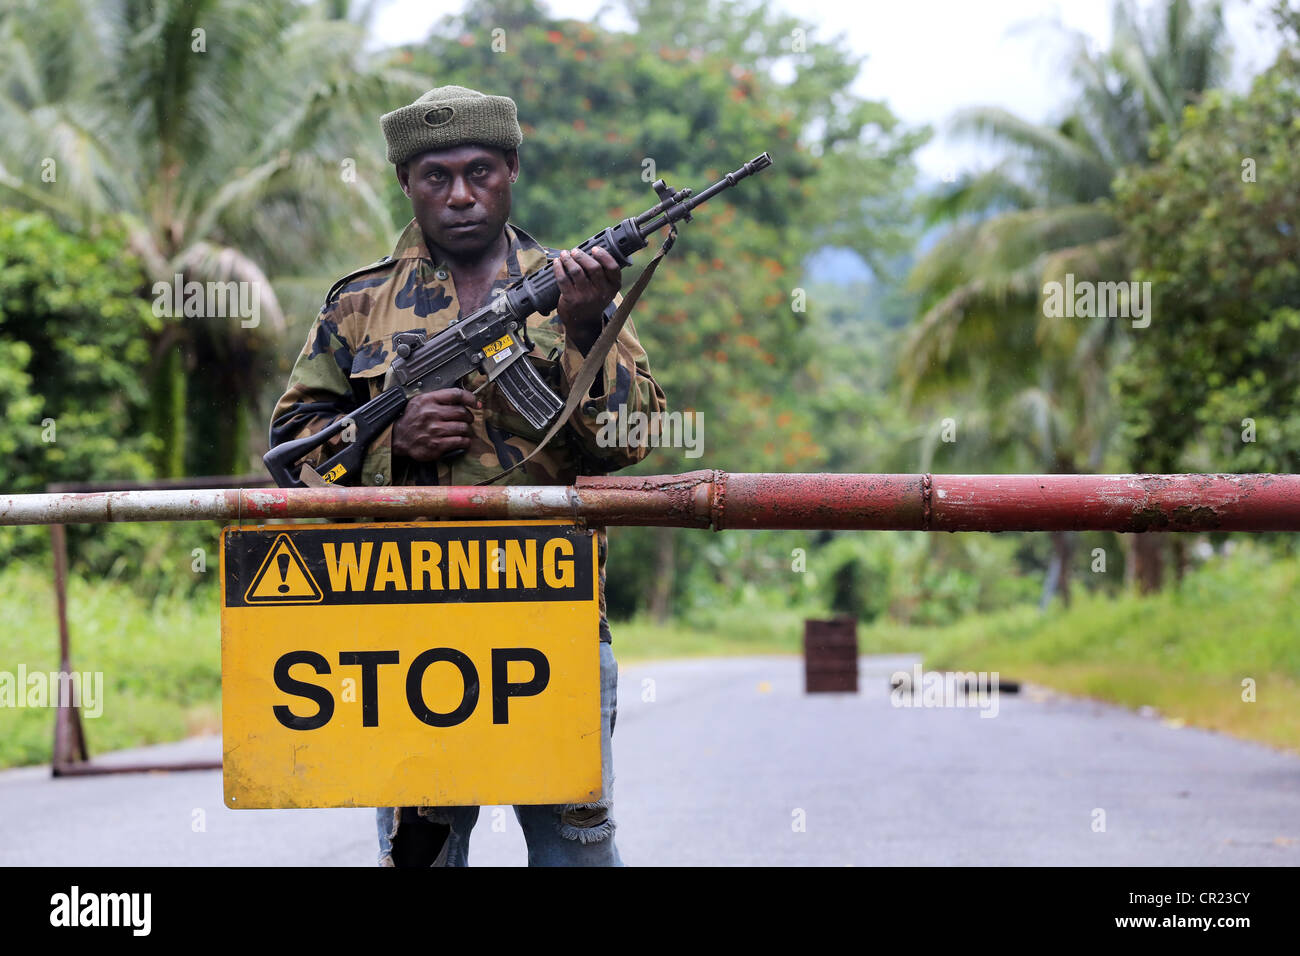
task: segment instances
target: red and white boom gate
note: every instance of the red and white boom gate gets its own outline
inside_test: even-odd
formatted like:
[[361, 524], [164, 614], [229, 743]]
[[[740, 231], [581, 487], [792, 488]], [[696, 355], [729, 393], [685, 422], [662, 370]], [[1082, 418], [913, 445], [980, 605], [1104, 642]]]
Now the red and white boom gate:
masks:
[[[791, 474], [701, 470], [678, 475], [583, 477], [571, 486], [449, 486], [281, 488], [173, 488], [0, 496], [0, 526], [151, 521], [224, 520], [236, 522], [316, 518], [367, 518], [372, 520], [565, 518], [588, 524], [743, 529], [938, 531], [1300, 532], [1300, 474], [1065, 475]], [[119, 772], [162, 768], [155, 766], [97, 766], [76, 762], [74, 750], [85, 760], [78, 715], [59, 708], [54, 766], [55, 774]], [[219, 763], [176, 765], [170, 769], [219, 768]], [[61, 668], [70, 668], [63, 625]], [[62, 576], [62, 549], [55, 546], [56, 570]]]

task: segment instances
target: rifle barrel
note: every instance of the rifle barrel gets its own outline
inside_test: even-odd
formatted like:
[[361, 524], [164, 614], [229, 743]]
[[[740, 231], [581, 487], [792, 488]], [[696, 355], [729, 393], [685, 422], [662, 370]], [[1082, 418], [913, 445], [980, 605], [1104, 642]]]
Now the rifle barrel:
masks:
[[648, 236], [671, 223], [683, 218], [693, 209], [707, 201], [718, 193], [735, 185], [743, 179], [773, 164], [769, 153], [764, 152], [697, 194], [689, 196], [680, 202], [673, 203], [670, 208], [664, 209], [659, 217], [648, 223], [643, 223], [642, 219], [647, 216], [657, 215], [658, 206], [636, 220], [643, 237]]

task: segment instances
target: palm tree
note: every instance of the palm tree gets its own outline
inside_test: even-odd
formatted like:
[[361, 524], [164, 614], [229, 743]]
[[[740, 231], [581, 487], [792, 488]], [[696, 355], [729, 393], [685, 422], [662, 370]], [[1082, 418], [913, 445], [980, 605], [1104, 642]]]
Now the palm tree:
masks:
[[278, 288], [295, 314], [313, 314], [332, 276], [356, 264], [358, 247], [382, 251], [394, 230], [382, 198], [378, 110], [428, 86], [365, 49], [365, 22], [349, 20], [343, 0], [307, 6], [290, 0], [13, 0], [0, 20], [0, 196], [53, 214], [69, 229], [87, 231], [111, 216], [123, 222], [151, 281], [247, 282], [257, 295], [261, 325], [244, 329], [248, 317], [170, 317], [154, 344], [155, 433], [164, 440], [159, 472], [177, 476], [190, 467], [221, 473], [243, 470], [247, 410], [258, 407], [287, 326]]
[[[1147, 138], [1161, 124], [1177, 129], [1184, 106], [1219, 81], [1226, 68], [1221, 4], [1166, 0], [1143, 25], [1131, 0], [1120, 0], [1115, 4], [1110, 49], [1094, 54], [1080, 34], [1072, 36], [1071, 69], [1080, 93], [1072, 112], [1056, 126], [1037, 125], [998, 108], [978, 108], [960, 112], [952, 122], [957, 132], [984, 135], [1007, 148], [1007, 157], [991, 170], [967, 178], [934, 201], [928, 212], [929, 224], [951, 226], [911, 273], [910, 282], [921, 294], [924, 311], [902, 351], [900, 374], [912, 402], [943, 396], [983, 410], [989, 445], [1010, 452], [1010, 458], [1056, 474], [1098, 470], [1105, 458], [1116, 422], [1109, 391], [1109, 373], [1127, 347], [1126, 325], [1113, 319], [1055, 318], [1042, 303], [1046, 283], [1063, 281], [1066, 274], [1094, 281], [1126, 279], [1130, 266], [1120, 235], [1121, 226], [1108, 205], [1112, 180], [1124, 166], [1147, 163]], [[1053, 534], [1053, 559], [1044, 590], [1043, 605], [1057, 592], [1068, 603], [1069, 534]]]

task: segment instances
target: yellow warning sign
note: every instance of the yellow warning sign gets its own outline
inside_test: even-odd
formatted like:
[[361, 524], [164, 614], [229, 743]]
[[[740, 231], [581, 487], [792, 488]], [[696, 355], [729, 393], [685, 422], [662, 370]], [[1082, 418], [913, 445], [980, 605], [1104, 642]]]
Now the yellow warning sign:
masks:
[[288, 534], [281, 534], [277, 538], [245, 594], [245, 602], [249, 604], [301, 604], [322, 602], [324, 596]]
[[222, 536], [222, 721], [225, 801], [229, 808], [446, 806], [591, 803], [602, 796], [597, 554], [594, 531], [555, 520], [326, 525], [313, 524], [226, 528]]

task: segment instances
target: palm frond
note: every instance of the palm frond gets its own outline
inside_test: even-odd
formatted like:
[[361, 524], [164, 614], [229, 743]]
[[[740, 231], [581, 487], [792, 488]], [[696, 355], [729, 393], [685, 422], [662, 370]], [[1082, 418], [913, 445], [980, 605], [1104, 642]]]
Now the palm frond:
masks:
[[260, 316], [268, 319], [272, 332], [281, 333], [285, 330], [285, 318], [276, 296], [273, 284], [257, 263], [237, 249], [198, 241], [184, 250], [170, 263], [174, 271], [185, 276], [187, 282], [191, 279], [201, 282], [236, 283], [247, 283], [256, 297]]

